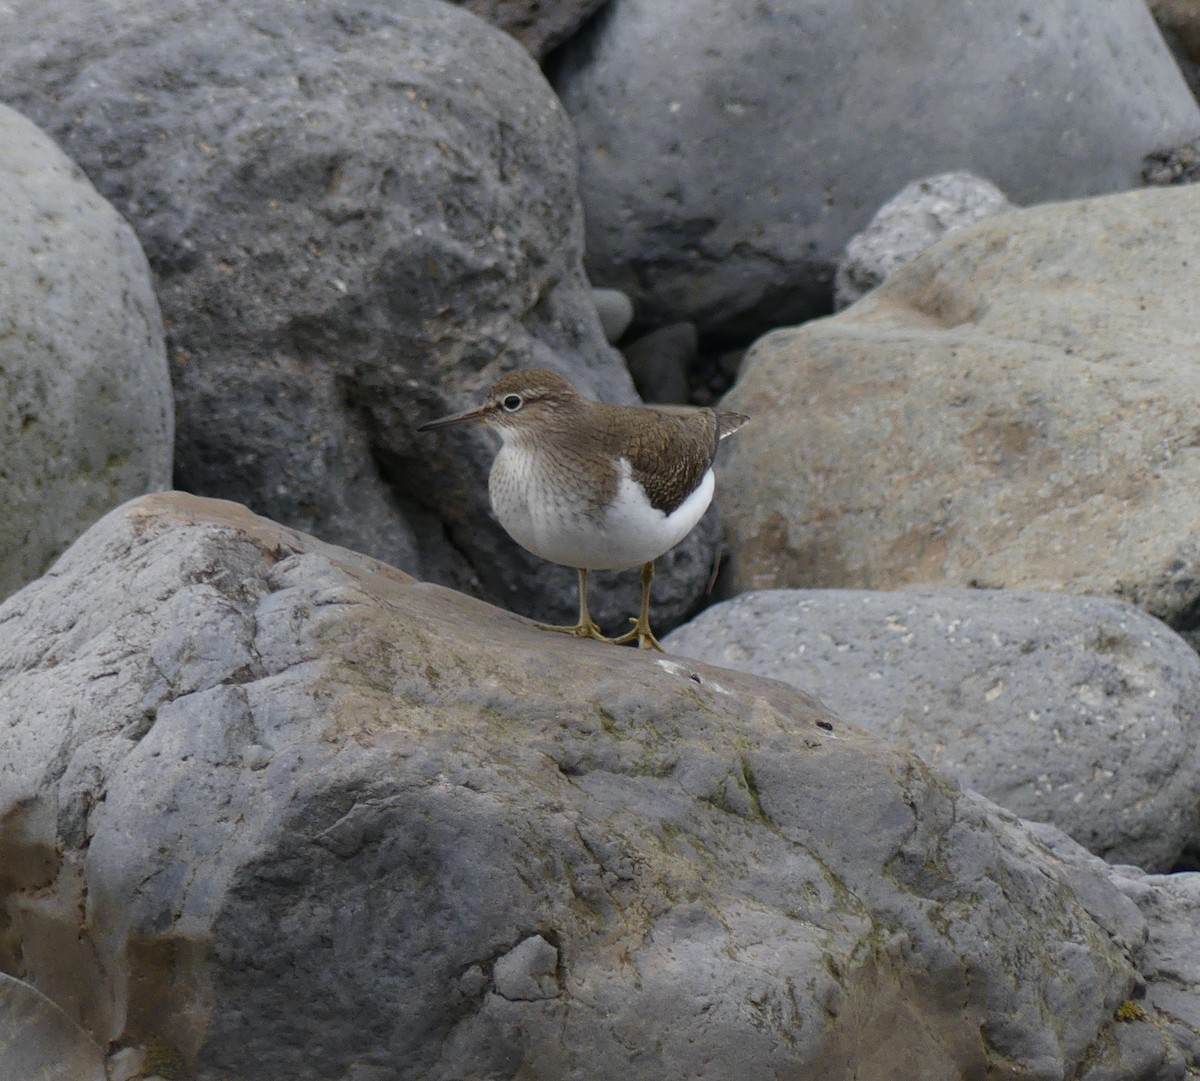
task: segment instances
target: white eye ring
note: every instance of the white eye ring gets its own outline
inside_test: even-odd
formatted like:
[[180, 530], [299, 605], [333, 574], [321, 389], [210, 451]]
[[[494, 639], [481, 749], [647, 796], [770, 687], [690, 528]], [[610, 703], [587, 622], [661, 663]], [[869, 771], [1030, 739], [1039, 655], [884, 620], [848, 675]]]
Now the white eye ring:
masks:
[[501, 403], [503, 408], [509, 412], [516, 412], [523, 406], [523, 400], [518, 394], [509, 394], [503, 398]]

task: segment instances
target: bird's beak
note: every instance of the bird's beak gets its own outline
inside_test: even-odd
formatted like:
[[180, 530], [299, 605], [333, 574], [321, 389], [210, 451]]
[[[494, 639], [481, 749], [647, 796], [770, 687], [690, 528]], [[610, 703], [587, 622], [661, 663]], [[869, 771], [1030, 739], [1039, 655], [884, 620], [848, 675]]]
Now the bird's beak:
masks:
[[417, 428], [417, 432], [427, 432], [458, 424], [466, 423], [483, 419], [487, 407], [481, 406], [427, 422]]

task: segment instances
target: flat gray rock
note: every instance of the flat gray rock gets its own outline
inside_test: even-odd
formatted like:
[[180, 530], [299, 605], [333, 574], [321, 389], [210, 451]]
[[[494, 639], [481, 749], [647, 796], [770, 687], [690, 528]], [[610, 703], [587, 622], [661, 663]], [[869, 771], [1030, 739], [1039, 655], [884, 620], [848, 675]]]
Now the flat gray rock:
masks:
[[173, 410], [160, 315], [146, 259], [131, 228], [44, 132], [9, 108], [0, 105], [0, 508], [0, 599], [41, 574], [72, 541], [103, 514], [128, 498], [172, 485]]
[[[606, 344], [581, 261], [583, 242], [575, 147], [569, 120], [533, 60], [512, 38], [460, 8], [430, 0], [298, 4], [290, 0], [162, 0], [150, 6], [138, 0], [44, 0], [0, 7], [0, 78], [6, 96], [56, 136], [137, 229], [154, 269], [166, 318], [178, 422], [176, 483], [186, 490], [241, 501], [269, 517], [546, 620], [564, 623], [576, 615], [575, 573], [537, 560], [510, 540], [490, 513], [486, 479], [495, 444], [481, 428], [425, 437], [414, 431], [421, 422], [465, 407], [505, 369], [534, 365], [558, 369], [592, 395], [621, 403], [637, 400], [620, 356]], [[663, 563], [656, 593], [658, 622], [671, 625], [693, 606], [709, 576], [718, 531], [712, 518]], [[638, 608], [640, 587], [634, 575], [596, 578], [595, 612], [614, 631]]]
[[1106, 599], [1011, 591], [924, 591], [777, 590], [747, 593], [711, 608], [665, 639], [667, 648], [699, 660], [783, 680], [813, 694], [839, 716], [892, 738], [1022, 818], [1052, 822], [1090, 850], [1112, 861], [1168, 871], [1187, 848], [1200, 849], [1200, 657], [1172, 630], [1128, 604]]
[[893, 1078], [900, 1062], [909, 1076], [938, 1081], [994, 1075], [1056, 1081], [1101, 1068], [1166, 1078], [1181, 1046], [1148, 1004], [1135, 1041], [1123, 1040], [1118, 1012], [1144, 985], [1136, 962], [1147, 925], [1132, 902], [1095, 869], [1059, 860], [1019, 822], [894, 745], [837, 719], [788, 685], [686, 660], [546, 634], [521, 618], [256, 517], [239, 506], [175, 494], [142, 498], [108, 515], [38, 581], [0, 605], [0, 850], [6, 854], [0, 901], [33, 986], [71, 988], [73, 1011], [100, 1043], [115, 1039], [196, 1079], [554, 1077], [574, 1081], [712, 1076]]
[[913, 179], [962, 168], [987, 177], [1021, 205], [1136, 187], [1144, 154], [1192, 138], [1200, 128], [1200, 112], [1142, 0], [1049, 0], [1032, 9], [1020, 0], [967, 4], [874, 0], [870, 3], [735, 0], [613, 0], [564, 50], [553, 78], [579, 137], [589, 272], [596, 283], [625, 289], [646, 327], [691, 320], [706, 334], [741, 339], [829, 311], [834, 266], [848, 241], [883, 203]]

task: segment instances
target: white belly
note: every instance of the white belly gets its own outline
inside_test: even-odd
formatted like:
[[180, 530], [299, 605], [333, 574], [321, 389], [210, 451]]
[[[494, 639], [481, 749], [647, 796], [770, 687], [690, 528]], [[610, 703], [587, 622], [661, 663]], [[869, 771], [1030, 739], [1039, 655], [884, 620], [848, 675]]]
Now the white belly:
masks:
[[492, 507], [505, 530], [524, 548], [549, 562], [590, 570], [623, 570], [652, 561], [680, 542], [696, 525], [711, 502], [715, 483], [711, 469], [707, 472], [698, 488], [670, 515], [652, 507], [639, 486], [633, 482], [628, 462], [624, 463], [615, 499], [599, 521], [590, 516], [590, 505], [550, 479], [534, 457], [517, 446], [506, 444], [498, 454], [488, 482]]

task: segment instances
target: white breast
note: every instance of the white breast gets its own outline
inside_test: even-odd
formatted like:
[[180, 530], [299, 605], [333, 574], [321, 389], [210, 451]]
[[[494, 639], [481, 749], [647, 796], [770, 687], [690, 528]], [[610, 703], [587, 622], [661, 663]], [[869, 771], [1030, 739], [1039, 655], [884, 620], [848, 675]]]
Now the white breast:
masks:
[[680, 542], [700, 520], [711, 501], [715, 484], [712, 470], [706, 472], [699, 487], [670, 515], [652, 507], [639, 485], [633, 481], [629, 462], [621, 460], [622, 471], [614, 501], [598, 521], [593, 517], [590, 503], [554, 479], [555, 475], [544, 468], [540, 458], [514, 441], [507, 441], [498, 453], [489, 478], [489, 494], [494, 511], [502, 526], [522, 547], [548, 561], [575, 568], [620, 570], [637, 567], [656, 558]]

